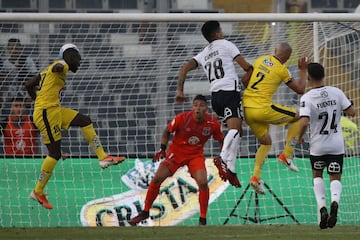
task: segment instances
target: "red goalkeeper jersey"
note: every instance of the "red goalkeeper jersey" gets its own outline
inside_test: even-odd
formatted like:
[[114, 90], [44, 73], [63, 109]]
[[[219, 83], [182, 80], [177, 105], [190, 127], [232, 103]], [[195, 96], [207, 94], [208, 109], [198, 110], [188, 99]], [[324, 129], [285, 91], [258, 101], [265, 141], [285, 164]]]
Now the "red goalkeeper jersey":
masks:
[[196, 122], [193, 116], [193, 112], [189, 111], [190, 112], [184, 112], [177, 115], [175, 117], [168, 125], [169, 132], [174, 133], [173, 139], [169, 149], [176, 152], [180, 152], [181, 154], [194, 156], [199, 155], [203, 155], [203, 150], [204, 146], [208, 139], [212, 136], [216, 140], [221, 140], [224, 136], [221, 130], [220, 124], [216, 118], [210, 114], [206, 114], [205, 121], [201, 122]]

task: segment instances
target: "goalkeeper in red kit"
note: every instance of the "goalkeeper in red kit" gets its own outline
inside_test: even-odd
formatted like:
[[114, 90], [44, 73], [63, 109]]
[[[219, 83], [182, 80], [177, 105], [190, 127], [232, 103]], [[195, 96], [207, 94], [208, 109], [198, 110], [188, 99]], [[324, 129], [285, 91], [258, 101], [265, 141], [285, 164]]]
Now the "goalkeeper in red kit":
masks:
[[[208, 107], [206, 98], [202, 95], [198, 95], [193, 99], [192, 110], [178, 114], [167, 126], [163, 131], [160, 150], [154, 155], [153, 160], [155, 162], [164, 157], [165, 158], [161, 163], [150, 183], [146, 196], [144, 209], [135, 217], [131, 219], [131, 224], [135, 225], [149, 217], [149, 211], [152, 205], [159, 193], [161, 183], [171, 176], [181, 167], [186, 165], [191, 175], [197, 183], [199, 190], [200, 215], [199, 222], [200, 225], [206, 225], [206, 216], [208, 207], [209, 193], [207, 178], [207, 173], [205, 165], [204, 146], [207, 141], [211, 136], [219, 142], [220, 147], [222, 147], [224, 135], [221, 131], [220, 124], [216, 118], [208, 113]], [[172, 143], [167, 151], [166, 150], [169, 139], [171, 133], [173, 133]]]

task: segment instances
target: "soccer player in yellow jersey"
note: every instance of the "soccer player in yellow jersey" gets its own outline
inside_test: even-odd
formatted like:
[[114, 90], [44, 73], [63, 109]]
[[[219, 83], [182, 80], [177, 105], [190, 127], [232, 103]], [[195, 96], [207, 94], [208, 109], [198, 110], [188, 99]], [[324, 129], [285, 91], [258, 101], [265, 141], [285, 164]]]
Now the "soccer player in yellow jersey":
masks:
[[357, 126], [356, 123], [351, 120], [347, 117], [345, 116], [341, 116], [340, 124], [341, 124], [342, 131], [342, 135], [344, 139], [345, 143], [345, 153], [350, 155], [355, 154], [356, 150], [355, 148], [356, 144], [356, 140], [359, 134], [359, 131]]
[[286, 165], [292, 171], [299, 172], [292, 159], [295, 145], [297, 141], [296, 137], [299, 132], [299, 112], [294, 108], [278, 104], [273, 102], [272, 98], [281, 83], [285, 83], [292, 90], [299, 94], [303, 94], [305, 91], [307, 72], [307, 57], [300, 57], [298, 61], [299, 75], [300, 79], [297, 81], [293, 79], [287, 67], [284, 65], [290, 57], [292, 52], [291, 46], [285, 42], [277, 44], [274, 55], [269, 55], [261, 56], [254, 61], [253, 66], [253, 72], [245, 90], [242, 101], [244, 109], [245, 120], [252, 130], [260, 143], [260, 146], [257, 151], [255, 157], [255, 163], [253, 176], [250, 180], [250, 184], [258, 194], [266, 194], [260, 183], [261, 177], [261, 170], [272, 143], [271, 137], [269, 133], [270, 124], [281, 126], [290, 123], [287, 135], [285, 148], [279, 157], [279, 161]]
[[48, 154], [42, 164], [39, 178], [34, 189], [31, 193], [30, 197], [38, 202], [44, 207], [51, 210], [53, 207], [48, 201], [44, 193], [44, 189], [58, 161], [62, 157], [61, 148], [61, 129], [67, 130], [72, 126], [80, 127], [85, 138], [89, 143], [91, 147], [96, 154], [99, 160], [100, 167], [104, 169], [112, 165], [117, 165], [126, 159], [122, 156], [116, 157], [106, 154], [94, 129], [91, 119], [75, 110], [67, 108], [61, 106], [60, 102], [68, 71], [75, 73], [80, 65], [81, 58], [79, 50], [74, 44], [66, 44], [61, 47], [59, 55], [60, 59], [55, 61], [48, 67], [26, 82], [26, 88], [30, 96], [35, 102], [33, 116], [34, 122], [37, 127], [43, 136], [43, 141], [48, 150]]

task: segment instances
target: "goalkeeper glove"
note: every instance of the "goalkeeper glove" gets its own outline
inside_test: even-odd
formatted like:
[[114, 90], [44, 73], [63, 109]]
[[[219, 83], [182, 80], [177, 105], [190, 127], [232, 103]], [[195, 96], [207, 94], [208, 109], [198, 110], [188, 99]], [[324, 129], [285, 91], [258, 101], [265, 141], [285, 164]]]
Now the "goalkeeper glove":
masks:
[[165, 158], [166, 154], [166, 145], [162, 144], [161, 145], [160, 150], [158, 152], [157, 151], [153, 157], [152, 161], [155, 162], [159, 161], [160, 158]]

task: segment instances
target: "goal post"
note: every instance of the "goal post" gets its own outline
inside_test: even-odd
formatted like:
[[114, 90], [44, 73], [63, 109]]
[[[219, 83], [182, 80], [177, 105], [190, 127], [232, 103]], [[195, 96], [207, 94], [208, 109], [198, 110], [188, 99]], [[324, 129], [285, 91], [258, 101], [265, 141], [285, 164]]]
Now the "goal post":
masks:
[[[152, 154], [159, 149], [162, 130], [175, 114], [191, 109], [191, 99], [197, 94], [203, 94], [209, 97], [209, 85], [202, 68], [188, 73], [184, 91], [189, 100], [183, 105], [174, 104], [178, 72], [183, 63], [192, 58], [207, 44], [200, 31], [201, 25], [208, 20], [218, 20], [221, 24], [225, 38], [235, 43], [244, 57], [250, 62], [260, 55], [272, 54], [276, 43], [287, 40], [293, 48], [293, 53], [287, 64], [292, 74], [297, 77], [297, 57], [307, 55], [310, 60], [322, 63], [326, 70], [326, 83], [342, 89], [353, 102], [358, 114], [360, 103], [360, 14], [190, 14], [153, 14], [41, 13], [0, 13], [0, 50], [3, 55], [0, 88], [2, 118], [10, 112], [9, 100], [15, 94], [24, 93], [23, 86], [24, 72], [14, 68], [5, 68], [8, 54], [6, 47], [10, 37], [21, 40], [24, 55], [32, 58], [38, 70], [46, 67], [57, 57], [59, 49], [64, 43], [74, 43], [79, 47], [82, 58], [81, 66], [76, 74], [68, 73], [62, 104], [90, 116], [106, 151], [112, 154], [126, 155], [128, 159], [120, 165], [104, 170], [100, 169], [96, 160], [78, 128], [73, 128], [63, 133], [62, 148], [69, 156], [67, 160], [59, 162], [45, 191], [55, 208], [49, 212], [27, 198], [38, 177], [42, 159], [47, 154], [38, 136], [37, 154], [25, 156], [5, 156], [4, 151], [0, 164], [0, 227], [21, 226], [27, 227], [60, 226], [128, 226], [128, 218], [135, 215], [143, 205], [146, 188], [157, 166], [151, 163]], [[263, 168], [263, 178], [270, 190], [255, 205], [253, 191], [244, 191], [252, 173], [255, 153], [258, 145], [254, 136], [245, 123], [236, 166], [243, 189], [236, 189], [220, 181], [210, 158], [219, 154], [218, 146], [211, 139], [205, 149], [209, 174], [210, 202], [207, 222], [211, 225], [252, 223], [275, 224], [317, 224], [316, 202], [313, 195], [310, 164], [308, 158], [308, 141], [296, 147], [295, 160], [301, 171], [297, 174], [289, 172], [273, 158], [283, 149], [286, 129], [279, 127], [271, 127], [273, 146]], [[155, 203], [153, 219], [146, 224], [158, 226], [173, 225], [196, 225], [198, 221], [198, 207], [195, 184], [186, 171], [182, 170], [162, 186], [163, 192]], [[359, 144], [359, 131], [355, 128], [347, 136], [347, 157], [344, 164], [343, 189], [339, 211], [339, 224], [360, 225]], [[298, 107], [299, 96], [285, 86], [281, 86], [274, 97], [277, 103]], [[360, 120], [358, 116], [352, 119], [355, 126], [359, 126]], [[235, 206], [240, 197], [243, 202]], [[244, 73], [238, 68], [239, 77]], [[32, 105], [26, 111], [31, 114]], [[172, 197], [175, 202], [167, 201]], [[257, 216], [251, 216], [255, 210]]]

